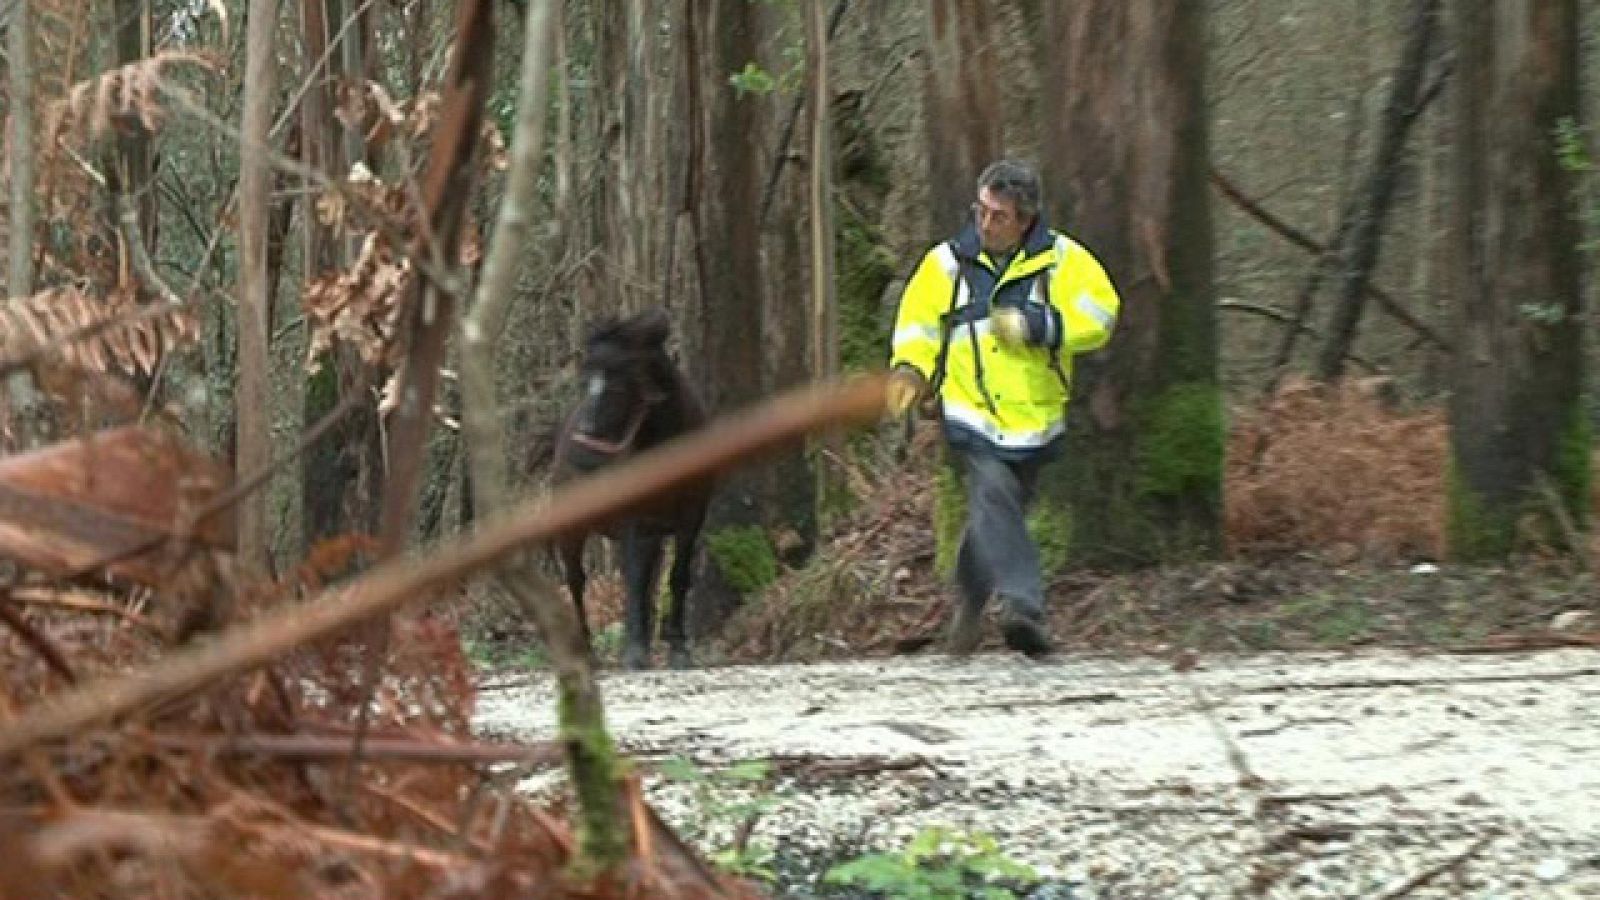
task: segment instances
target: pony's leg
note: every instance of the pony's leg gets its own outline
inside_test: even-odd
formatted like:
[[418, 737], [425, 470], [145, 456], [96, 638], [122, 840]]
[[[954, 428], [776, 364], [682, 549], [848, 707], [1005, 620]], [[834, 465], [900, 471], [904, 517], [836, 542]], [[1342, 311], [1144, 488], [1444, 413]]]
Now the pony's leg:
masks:
[[674, 557], [669, 577], [671, 605], [667, 612], [664, 625], [664, 636], [669, 648], [669, 665], [675, 669], [686, 669], [693, 665], [685, 622], [696, 546], [700, 525], [696, 524], [680, 531], [674, 538]]
[[584, 595], [586, 584], [586, 576], [583, 559], [584, 543], [583, 539], [570, 539], [561, 542], [558, 550], [568, 589], [574, 605], [576, 616], [585, 647], [593, 658], [593, 647], [584, 602]]
[[622, 553], [622, 567], [625, 584], [626, 606], [622, 666], [628, 669], [649, 668], [654, 619], [655, 589], [663, 546], [663, 538], [659, 535], [642, 533], [641, 529], [631, 526], [624, 530]]

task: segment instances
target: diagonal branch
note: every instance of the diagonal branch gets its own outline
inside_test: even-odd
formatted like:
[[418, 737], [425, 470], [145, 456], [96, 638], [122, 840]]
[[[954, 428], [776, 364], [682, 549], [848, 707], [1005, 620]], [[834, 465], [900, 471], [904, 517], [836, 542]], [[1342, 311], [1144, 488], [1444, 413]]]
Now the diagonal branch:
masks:
[[[1327, 256], [1332, 250], [1275, 215], [1250, 198], [1246, 193], [1214, 167], [1210, 171], [1210, 180], [1221, 193], [1244, 212], [1290, 243], [1316, 256]], [[1445, 353], [1454, 353], [1450, 342], [1436, 332], [1433, 328], [1414, 316], [1389, 293], [1376, 285], [1367, 283], [1364, 290], [1391, 316], [1414, 331], [1423, 339]]]
[[592, 528], [640, 506], [659, 494], [773, 453], [816, 431], [847, 425], [863, 426], [878, 420], [884, 409], [886, 377], [880, 372], [837, 385], [810, 386], [790, 391], [754, 410], [732, 417], [617, 467], [610, 474], [577, 481], [550, 496], [546, 502], [527, 501], [425, 559], [390, 558], [348, 585], [326, 591], [305, 603], [280, 608], [140, 670], [116, 673], [57, 695], [40, 708], [25, 712], [0, 732], [0, 760], [47, 742], [65, 739], [153, 704], [207, 687], [267, 663], [304, 644], [336, 635], [389, 613], [407, 603], [437, 596], [471, 577], [501, 565], [514, 554], [574, 530]]

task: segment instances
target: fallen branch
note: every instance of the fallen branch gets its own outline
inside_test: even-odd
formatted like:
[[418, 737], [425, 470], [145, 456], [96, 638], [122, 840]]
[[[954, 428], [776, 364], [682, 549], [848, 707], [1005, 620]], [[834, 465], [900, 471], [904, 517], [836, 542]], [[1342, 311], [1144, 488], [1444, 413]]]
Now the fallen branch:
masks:
[[[499, 744], [483, 742], [447, 742], [388, 737], [368, 737], [363, 744], [362, 755], [364, 760], [393, 762], [476, 765], [502, 763], [553, 765], [561, 762], [564, 750], [553, 743], [525, 744]], [[214, 755], [268, 757], [284, 761], [317, 762], [343, 761], [352, 755], [353, 745], [350, 737], [300, 734], [183, 735], [153, 734], [148, 739], [158, 747], [197, 751]]]
[[331, 637], [416, 600], [432, 597], [504, 562], [521, 549], [544, 543], [573, 530], [593, 528], [632, 509], [663, 492], [774, 451], [810, 433], [830, 427], [873, 422], [882, 414], [886, 379], [881, 373], [855, 378], [845, 385], [798, 388], [752, 411], [713, 425], [600, 475], [579, 480], [542, 501], [528, 501], [442, 549], [429, 560], [390, 560], [348, 585], [324, 592], [308, 602], [283, 608], [219, 635], [214, 641], [172, 655], [140, 671], [116, 674], [61, 694], [15, 721], [0, 736], [0, 759], [41, 743], [71, 737], [83, 730], [151, 704], [206, 687], [270, 661], [306, 643]]
[[1418, 873], [1403, 883], [1379, 896], [1377, 900], [1392, 900], [1409, 894], [1426, 885], [1444, 873], [1457, 868], [1482, 851], [1495, 835], [1485, 835], [1476, 841], [1464, 851], [1429, 868]]
[[1487, 675], [1452, 677], [1409, 678], [1401, 677], [1334, 681], [1318, 683], [1297, 683], [1264, 685], [1240, 690], [1239, 694], [1270, 694], [1296, 691], [1381, 689], [1446, 685], [1559, 680], [1600, 676], [1600, 667], [1591, 666], [1556, 672], [1531, 672], [1519, 674]]

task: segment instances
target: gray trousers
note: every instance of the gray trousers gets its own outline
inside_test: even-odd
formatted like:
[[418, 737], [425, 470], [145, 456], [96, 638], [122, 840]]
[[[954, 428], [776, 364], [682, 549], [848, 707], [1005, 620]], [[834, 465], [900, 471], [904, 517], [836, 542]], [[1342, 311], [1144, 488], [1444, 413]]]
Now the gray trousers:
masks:
[[1010, 612], [1043, 621], [1044, 593], [1038, 551], [1027, 530], [1026, 512], [1033, 499], [1042, 460], [1008, 461], [974, 446], [950, 446], [960, 466], [967, 499], [967, 515], [956, 562], [956, 580], [966, 603], [975, 610], [981, 610], [992, 594], [1003, 596]]

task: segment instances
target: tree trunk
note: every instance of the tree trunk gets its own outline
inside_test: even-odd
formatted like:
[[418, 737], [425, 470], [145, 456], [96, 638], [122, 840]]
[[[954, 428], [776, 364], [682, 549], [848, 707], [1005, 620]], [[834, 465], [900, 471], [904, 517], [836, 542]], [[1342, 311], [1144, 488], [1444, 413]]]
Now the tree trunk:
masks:
[[[694, 379], [714, 415], [723, 415], [759, 402], [766, 393], [766, 352], [759, 337], [766, 333], [760, 234], [757, 222], [767, 142], [768, 97], [740, 90], [729, 82], [729, 73], [741, 71], [760, 54], [761, 9], [745, 0], [719, 0], [709, 4], [686, 0], [695, 32], [704, 43], [693, 63], [704, 118], [698, 124], [703, 156], [690, 181], [700, 188], [695, 201], [695, 232], [700, 243], [699, 354], [691, 363]], [[706, 528], [707, 564], [700, 565], [689, 625], [696, 637], [712, 633], [739, 604], [743, 595], [763, 585], [731, 573], [773, 571], [774, 557], [764, 526], [773, 505], [762, 470], [742, 470], [724, 475], [714, 496]]]
[[[238, 352], [235, 396], [237, 433], [234, 468], [243, 478], [265, 469], [270, 457], [269, 355], [268, 332], [270, 297], [268, 246], [271, 177], [268, 146], [277, 71], [274, 44], [277, 15], [277, 0], [250, 0], [247, 30], [247, 52], [240, 149]], [[258, 490], [241, 499], [238, 506], [238, 543], [240, 563], [255, 577], [271, 575], [267, 492]]]
[[[8, 295], [14, 298], [31, 296], [33, 290], [33, 261], [35, 245], [35, 209], [34, 186], [35, 175], [32, 34], [29, 0], [17, 0], [7, 32], [9, 63], [10, 130], [9, 139], [10, 194], [8, 198]], [[13, 425], [24, 450], [40, 440], [44, 402], [30, 370], [20, 369], [7, 377], [7, 397]]]
[[[807, 58], [807, 102], [810, 136], [808, 197], [811, 296], [809, 332], [811, 340], [810, 366], [812, 379], [832, 380], [839, 374], [840, 356], [835, 272], [834, 175], [830, 121], [832, 111], [826, 0], [807, 0], [805, 7]], [[836, 434], [821, 438], [815, 459], [816, 497], [831, 498], [835, 484], [843, 484], [843, 473], [834, 467], [841, 458], [843, 443]]]
[[1430, 46], [1437, 28], [1440, 0], [1413, 0], [1406, 44], [1392, 80], [1377, 147], [1359, 197], [1356, 215], [1340, 248], [1340, 290], [1318, 361], [1317, 379], [1335, 383], [1342, 375], [1365, 306], [1366, 286], [1378, 260], [1385, 226], [1400, 173], [1401, 158], [1410, 127], [1421, 112], [1425, 73], [1431, 56]]
[[1564, 531], [1555, 524], [1563, 515], [1582, 525], [1588, 505], [1589, 431], [1581, 402], [1584, 311], [1580, 258], [1581, 227], [1571, 208], [1575, 176], [1562, 165], [1555, 136], [1561, 123], [1579, 119], [1579, 37], [1577, 0], [1463, 0], [1455, 4], [1458, 53], [1455, 138], [1452, 290], [1458, 334], [1450, 415], [1451, 476], [1448, 533], [1452, 556], [1468, 560], [1503, 558], [1527, 542], [1562, 542]]
[[1211, 555], [1219, 550], [1224, 433], [1218, 373], [1211, 221], [1207, 180], [1208, 124], [1204, 95], [1206, 30], [1203, 5], [1189, 0], [1088, 0], [1072, 4], [1049, 4], [1045, 16], [1056, 47], [1042, 81], [1060, 87], [1059, 111], [1045, 134], [1045, 180], [1053, 220], [1090, 249], [1106, 267], [1123, 300], [1121, 319], [1109, 348], [1077, 361], [1067, 458], [1046, 477], [1043, 496], [1070, 509], [1070, 559], [1082, 563], [1120, 566]]
[[[373, 403], [359, 401], [326, 439], [307, 450], [301, 476], [302, 528], [306, 544], [344, 533], [371, 533], [376, 527], [377, 493], [382, 474], [382, 450]], [[343, 176], [355, 160], [364, 160], [365, 148], [359, 131], [347, 127], [336, 118], [335, 72], [353, 81], [362, 77], [362, 25], [347, 20], [359, 7], [336, 0], [300, 0], [305, 60], [317, 68], [310, 73], [301, 108], [302, 161], [309, 167], [336, 179]], [[341, 345], [307, 383], [303, 403], [303, 422], [310, 428], [355, 392], [364, 391], [363, 364], [355, 352]], [[316, 196], [307, 182], [302, 216], [304, 277], [309, 281], [346, 267], [350, 260], [348, 250], [314, 212]]]
[[992, 0], [929, 0], [926, 6], [926, 69], [924, 73], [924, 114], [927, 145], [931, 233], [942, 236], [959, 228], [972, 202], [977, 178], [984, 167], [1003, 152], [1003, 111], [1006, 98], [1001, 89], [995, 46], [997, 37], [992, 26]]

